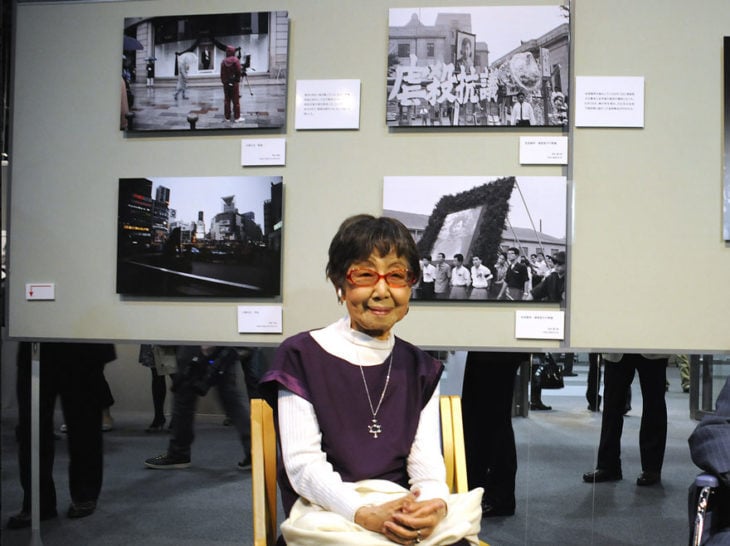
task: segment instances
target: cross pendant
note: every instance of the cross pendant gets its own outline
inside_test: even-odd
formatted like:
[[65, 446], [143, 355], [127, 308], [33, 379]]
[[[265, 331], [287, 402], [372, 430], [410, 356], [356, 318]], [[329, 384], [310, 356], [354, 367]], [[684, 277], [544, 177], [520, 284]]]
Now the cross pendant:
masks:
[[372, 419], [372, 424], [368, 426], [368, 432], [373, 435], [374, 438], [378, 438], [378, 435], [381, 434], [382, 430], [381, 426], [378, 422], [377, 419]]

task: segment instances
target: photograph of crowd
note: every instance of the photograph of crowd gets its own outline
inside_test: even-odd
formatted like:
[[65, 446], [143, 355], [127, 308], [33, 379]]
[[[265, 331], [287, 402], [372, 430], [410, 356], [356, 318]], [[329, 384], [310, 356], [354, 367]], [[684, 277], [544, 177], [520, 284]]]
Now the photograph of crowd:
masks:
[[120, 129], [129, 132], [158, 131], [198, 131], [281, 128], [285, 126], [286, 114], [289, 19], [287, 11], [124, 18], [122, 62]]
[[129, 296], [270, 298], [281, 296], [282, 176], [238, 176], [238, 177], [125, 178], [119, 181], [117, 268], [117, 293]]
[[412, 300], [463, 301], [540, 301], [564, 303], [566, 280], [567, 183], [565, 177], [532, 176], [477, 177], [471, 176], [398, 176], [384, 178], [383, 215], [400, 220], [409, 229], [421, 254], [421, 273], [412, 295]]
[[548, 6], [517, 6], [394, 8], [389, 10], [389, 29], [386, 121], [388, 126], [431, 127], [456, 126], [567, 126], [570, 76], [569, 53], [569, 9], [562, 5]]

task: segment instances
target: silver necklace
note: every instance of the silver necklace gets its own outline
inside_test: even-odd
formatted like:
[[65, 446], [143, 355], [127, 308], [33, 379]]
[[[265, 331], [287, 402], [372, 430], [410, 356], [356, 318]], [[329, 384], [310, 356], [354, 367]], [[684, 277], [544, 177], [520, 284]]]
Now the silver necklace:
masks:
[[362, 365], [359, 366], [372, 416], [371, 423], [368, 427], [368, 432], [373, 435], [373, 438], [377, 438], [382, 432], [382, 428], [377, 419], [377, 414], [382, 404], [389, 382], [393, 358], [393, 352], [391, 352], [385, 384], [376, 407], [374, 408], [365, 376]]

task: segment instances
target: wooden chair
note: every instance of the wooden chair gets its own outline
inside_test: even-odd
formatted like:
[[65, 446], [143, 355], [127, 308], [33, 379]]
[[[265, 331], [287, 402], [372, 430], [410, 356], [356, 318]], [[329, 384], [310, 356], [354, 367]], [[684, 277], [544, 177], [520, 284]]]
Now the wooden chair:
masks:
[[[451, 493], [464, 493], [468, 491], [468, 486], [464, 437], [462, 420], [461, 397], [457, 395], [441, 395], [440, 400], [440, 411], [442, 431], [442, 448], [446, 471], [446, 482]], [[490, 546], [485, 542], [479, 541], [480, 546]]]
[[[277, 514], [276, 453], [276, 435], [272, 408], [262, 399], [251, 399], [251, 435], [253, 516], [254, 546], [274, 546], [278, 535]], [[460, 396], [454, 395], [440, 397], [443, 454], [446, 466], [447, 483], [451, 492], [462, 493], [468, 491]], [[480, 546], [489, 546], [484, 542], [480, 541]]]
[[273, 546], [276, 542], [278, 530], [277, 519], [277, 490], [276, 473], [277, 456], [276, 435], [272, 408], [265, 400], [253, 398], [251, 402], [251, 441], [252, 471], [252, 491], [254, 546]]

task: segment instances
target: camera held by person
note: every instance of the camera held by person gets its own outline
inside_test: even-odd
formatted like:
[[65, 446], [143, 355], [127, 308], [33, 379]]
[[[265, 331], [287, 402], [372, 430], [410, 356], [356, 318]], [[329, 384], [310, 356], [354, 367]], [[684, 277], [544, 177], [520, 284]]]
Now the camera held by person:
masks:
[[223, 347], [214, 348], [212, 353], [206, 355], [206, 350], [203, 346], [200, 352], [194, 356], [186, 366], [183, 366], [177, 382], [172, 389], [173, 393], [179, 388], [182, 383], [189, 384], [197, 395], [202, 396], [206, 395], [211, 386], [215, 385], [223, 375], [237, 359], [237, 353], [233, 348]]

